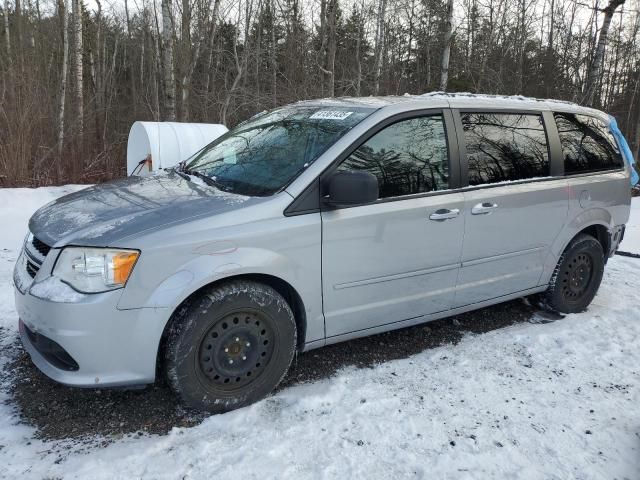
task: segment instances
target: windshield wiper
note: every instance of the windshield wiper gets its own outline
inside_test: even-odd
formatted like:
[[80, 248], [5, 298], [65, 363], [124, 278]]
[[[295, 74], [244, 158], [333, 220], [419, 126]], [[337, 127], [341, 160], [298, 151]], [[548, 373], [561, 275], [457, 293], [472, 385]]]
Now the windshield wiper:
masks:
[[190, 181], [191, 180], [189, 176], [187, 174], [183, 173], [180, 169], [177, 168], [173, 170], [175, 173], [186, 180]]
[[180, 173], [186, 174], [187, 176], [192, 175], [201, 179], [208, 185], [216, 188], [222, 191], [226, 191], [221, 185], [220, 183], [216, 181], [212, 178], [198, 171], [185, 168], [183, 168]]

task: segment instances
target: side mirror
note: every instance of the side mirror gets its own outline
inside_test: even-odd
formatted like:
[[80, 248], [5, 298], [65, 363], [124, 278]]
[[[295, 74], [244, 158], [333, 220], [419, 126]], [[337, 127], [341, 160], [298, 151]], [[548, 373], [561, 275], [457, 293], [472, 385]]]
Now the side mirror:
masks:
[[334, 173], [328, 180], [328, 194], [325, 201], [330, 205], [335, 207], [361, 205], [375, 202], [378, 198], [379, 193], [377, 177], [370, 173], [365, 171], [346, 171]]

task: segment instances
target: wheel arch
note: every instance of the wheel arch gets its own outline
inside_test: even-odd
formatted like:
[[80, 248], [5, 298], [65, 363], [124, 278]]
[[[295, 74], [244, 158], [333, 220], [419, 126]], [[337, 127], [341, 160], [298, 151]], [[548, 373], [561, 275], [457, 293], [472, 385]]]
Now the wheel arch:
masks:
[[547, 285], [551, 279], [558, 263], [563, 254], [574, 239], [581, 234], [588, 234], [596, 238], [602, 246], [604, 254], [604, 261], [607, 262], [611, 242], [610, 233], [611, 229], [610, 224], [606, 222], [606, 218], [599, 218], [576, 225], [577, 221], [575, 221], [565, 227], [563, 231], [556, 239], [551, 250], [544, 263], [544, 268], [539, 281], [539, 285]]
[[603, 249], [605, 263], [606, 263], [610, 249], [611, 245], [610, 231], [608, 227], [602, 224], [596, 223], [584, 228], [573, 237], [567, 245], [563, 251], [566, 250], [567, 246], [580, 234], [587, 234], [595, 238], [601, 245]]
[[305, 307], [301, 296], [290, 283], [274, 275], [258, 273], [244, 273], [217, 279], [200, 287], [189, 295], [179, 304], [174, 308], [169, 318], [164, 327], [158, 347], [156, 358], [157, 369], [161, 366], [162, 356], [166, 343], [168, 333], [172, 324], [177, 318], [177, 314], [180, 309], [187, 305], [200, 295], [205, 290], [236, 280], [246, 280], [253, 281], [267, 285], [274, 289], [285, 299], [292, 310], [296, 324], [297, 336], [297, 350], [301, 352], [305, 345], [306, 337], [307, 320]]
[[587, 225], [582, 225], [579, 230], [577, 230], [563, 243], [558, 251], [558, 259], [562, 255], [577, 237], [582, 234], [587, 234], [595, 238], [601, 245], [603, 249], [604, 257], [606, 263], [611, 243], [610, 232], [610, 226], [603, 222], [594, 222]]

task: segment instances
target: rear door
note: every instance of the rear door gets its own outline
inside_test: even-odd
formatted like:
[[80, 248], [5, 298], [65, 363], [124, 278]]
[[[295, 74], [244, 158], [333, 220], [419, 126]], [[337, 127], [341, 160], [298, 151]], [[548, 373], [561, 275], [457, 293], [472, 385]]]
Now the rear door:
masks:
[[327, 338], [339, 335], [402, 321], [449, 309], [453, 302], [462, 246], [464, 223], [462, 212], [464, 201], [463, 194], [449, 191], [459, 183], [457, 150], [450, 111], [430, 111], [392, 119], [374, 129], [362, 142], [347, 151], [336, 167], [338, 171], [365, 170], [378, 177], [380, 198], [373, 204], [322, 211], [322, 244], [323, 300]]
[[459, 307], [527, 290], [538, 286], [545, 262], [555, 238], [560, 234], [568, 212], [567, 179], [555, 177], [557, 162], [552, 162], [542, 112], [461, 111], [456, 117], [461, 146], [462, 177], [468, 181], [468, 187], [464, 192], [465, 237], [462, 256], [462, 262], [454, 306]]

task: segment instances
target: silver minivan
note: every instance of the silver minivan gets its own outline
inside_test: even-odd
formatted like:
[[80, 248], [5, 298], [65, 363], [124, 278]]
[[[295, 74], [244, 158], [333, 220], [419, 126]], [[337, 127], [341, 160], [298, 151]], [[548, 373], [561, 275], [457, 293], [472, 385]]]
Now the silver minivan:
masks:
[[445, 317], [527, 295], [539, 294], [548, 307], [562, 313], [586, 310], [600, 284], [605, 264], [621, 242], [630, 210], [630, 167], [624, 156], [624, 141], [608, 114], [569, 103], [509, 97], [462, 95], [428, 95], [374, 98], [347, 98], [301, 102], [257, 115], [228, 132], [174, 169], [148, 177], [131, 177], [73, 193], [39, 209], [30, 220], [28, 234], [13, 274], [21, 340], [36, 366], [57, 382], [82, 387], [122, 386], [152, 383], [160, 371], [185, 405], [218, 413], [246, 405], [269, 394], [283, 378], [296, 352]]

